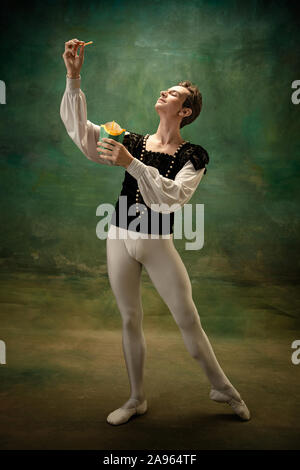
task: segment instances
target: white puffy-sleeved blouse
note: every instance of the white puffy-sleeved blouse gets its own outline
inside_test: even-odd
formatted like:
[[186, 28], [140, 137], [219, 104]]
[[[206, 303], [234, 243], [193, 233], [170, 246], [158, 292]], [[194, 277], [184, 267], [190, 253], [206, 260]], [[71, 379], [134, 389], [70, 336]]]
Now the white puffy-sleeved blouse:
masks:
[[[200, 146], [189, 144], [192, 146], [189, 150], [191, 156], [177, 173], [174, 179], [167, 178], [160, 174], [159, 170], [153, 166], [145, 164], [137, 158], [132, 161], [126, 170], [136, 181], [142, 197], [146, 205], [151, 207], [151, 204], [177, 204], [181, 207], [189, 201], [194, 193], [203, 175], [207, 171], [205, 165], [209, 160], [207, 152]], [[87, 107], [85, 95], [81, 89], [81, 78], [73, 79], [66, 77], [66, 88], [61, 101], [60, 110], [60, 115], [63, 122], [70, 137], [86, 157], [92, 161], [103, 164], [110, 165], [112, 163], [100, 156], [97, 150], [97, 144], [100, 134], [100, 126], [93, 123], [87, 119]], [[196, 154], [201, 148], [201, 158], [197, 157]], [[125, 132], [125, 136], [131, 135], [131, 132]], [[157, 152], [150, 152], [148, 153], [164, 155]], [[160, 212], [168, 213], [167, 208]], [[195, 149], [195, 156], [193, 156], [193, 149]], [[124, 136], [124, 141], [129, 138]], [[135, 137], [140, 134], [134, 134]]]

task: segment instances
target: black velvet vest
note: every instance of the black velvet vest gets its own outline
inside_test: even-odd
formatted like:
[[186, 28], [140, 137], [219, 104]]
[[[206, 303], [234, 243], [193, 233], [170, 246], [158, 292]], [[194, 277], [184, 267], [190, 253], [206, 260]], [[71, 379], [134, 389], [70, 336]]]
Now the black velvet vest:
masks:
[[[113, 225], [143, 233], [162, 234], [166, 234], [173, 233], [174, 217], [174, 212], [167, 214], [153, 211], [144, 201], [141, 193], [138, 201], [140, 210], [145, 212], [142, 216], [148, 221], [143, 224], [134, 210], [134, 215], [128, 215], [128, 210], [132, 204], [135, 209], [136, 199], [136, 191], [139, 187], [136, 179], [125, 170], [125, 177], [122, 184], [122, 189], [115, 206], [115, 210], [112, 216], [111, 223]], [[205, 167], [204, 175], [207, 171], [205, 166], [209, 161], [209, 157], [207, 152], [202, 146], [186, 142], [182, 146], [177, 154], [169, 175], [167, 177], [175, 181], [176, 174], [181, 170], [188, 160], [191, 160], [196, 170]], [[144, 150], [143, 163], [157, 168], [160, 174], [165, 175], [173, 156], [165, 153]], [[142, 153], [144, 135], [130, 132], [125, 134], [123, 140], [123, 144], [128, 150], [134, 158], [140, 159], [141, 151]], [[127, 198], [123, 197], [121, 202], [120, 196], [127, 196]]]

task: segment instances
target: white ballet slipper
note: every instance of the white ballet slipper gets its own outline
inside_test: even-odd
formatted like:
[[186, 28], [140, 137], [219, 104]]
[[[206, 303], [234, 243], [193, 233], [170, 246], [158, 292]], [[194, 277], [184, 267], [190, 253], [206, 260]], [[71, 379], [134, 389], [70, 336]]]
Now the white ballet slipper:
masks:
[[109, 414], [107, 418], [107, 421], [109, 424], [116, 425], [122, 424], [128, 421], [132, 416], [136, 414], [139, 415], [146, 413], [147, 409], [147, 400], [144, 400], [141, 404], [133, 408], [123, 409], [125, 408], [119, 408]]
[[221, 392], [217, 390], [212, 388], [209, 395], [211, 399], [217, 402], [224, 403], [228, 403], [239, 417], [244, 420], [250, 420], [250, 412], [245, 403], [242, 399], [238, 400], [234, 398], [228, 394], [224, 392]]

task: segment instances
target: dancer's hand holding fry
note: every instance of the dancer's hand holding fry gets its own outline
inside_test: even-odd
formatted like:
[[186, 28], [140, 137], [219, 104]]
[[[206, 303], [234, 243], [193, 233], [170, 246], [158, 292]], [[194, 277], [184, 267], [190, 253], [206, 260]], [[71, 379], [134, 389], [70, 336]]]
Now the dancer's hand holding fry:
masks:
[[[76, 38], [65, 43], [65, 50], [62, 56], [64, 60], [67, 71], [67, 76], [70, 78], [79, 78], [80, 74], [80, 71], [84, 61], [84, 52], [85, 42], [79, 40]], [[80, 51], [78, 55], [78, 49], [80, 46]]]

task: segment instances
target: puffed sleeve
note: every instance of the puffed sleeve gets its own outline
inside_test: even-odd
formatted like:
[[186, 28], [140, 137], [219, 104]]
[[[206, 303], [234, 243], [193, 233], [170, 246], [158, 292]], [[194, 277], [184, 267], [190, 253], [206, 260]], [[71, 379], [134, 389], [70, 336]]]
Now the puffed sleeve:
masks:
[[198, 170], [204, 168], [205, 168], [204, 173], [205, 175], [207, 171], [207, 169], [205, 165], [209, 163], [209, 156], [207, 152], [202, 146], [194, 144], [187, 149], [187, 154], [195, 169]]
[[132, 132], [127, 130], [127, 131], [124, 132], [123, 142], [122, 143], [133, 156], [136, 147], [139, 143], [140, 141], [143, 137], [143, 135]]
[[134, 138], [133, 140], [134, 134], [128, 131], [125, 131], [122, 144], [126, 147], [129, 152], [132, 153], [134, 144]]
[[66, 77], [66, 88], [60, 106], [60, 115], [63, 122], [70, 137], [77, 146], [88, 159], [100, 163], [111, 165], [111, 163], [105, 159], [102, 159], [98, 153], [97, 148], [97, 141], [99, 141], [100, 130], [100, 126], [93, 123], [87, 119], [87, 107], [85, 94], [83, 92], [80, 88], [81, 82], [81, 78], [73, 79]]
[[[204, 173], [205, 168], [196, 170], [192, 161], [187, 161], [183, 167], [176, 175], [174, 180], [165, 177], [160, 174], [157, 168], [147, 165], [135, 158], [127, 168], [127, 172], [137, 179], [139, 189], [144, 200], [147, 206], [151, 208], [151, 204], [166, 204], [170, 206], [177, 204], [178, 209], [190, 200], [198, 185]], [[159, 209], [158, 212], [166, 213], [173, 212], [175, 208], [169, 210], [164, 207], [163, 210]]]

